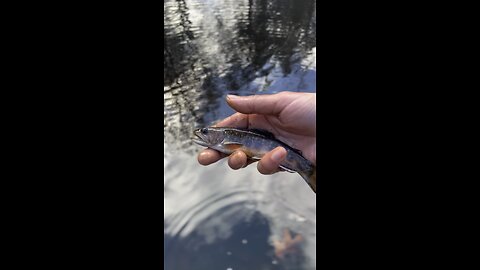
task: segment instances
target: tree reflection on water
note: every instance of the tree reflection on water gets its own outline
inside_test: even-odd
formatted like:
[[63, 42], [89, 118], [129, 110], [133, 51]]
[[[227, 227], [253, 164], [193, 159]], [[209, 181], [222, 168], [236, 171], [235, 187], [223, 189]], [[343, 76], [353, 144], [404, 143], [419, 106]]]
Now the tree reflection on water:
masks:
[[[266, 79], [272, 73], [276, 65], [281, 68], [282, 76], [293, 75], [292, 66], [301, 62], [316, 46], [316, 24], [315, 1], [307, 0], [285, 0], [207, 1], [165, 0], [164, 5], [164, 116], [165, 141], [182, 147], [189, 143], [189, 138], [194, 128], [207, 125], [222, 115], [220, 103], [226, 93], [251, 94], [268, 89], [275, 79]], [[259, 78], [265, 78], [259, 85]]]

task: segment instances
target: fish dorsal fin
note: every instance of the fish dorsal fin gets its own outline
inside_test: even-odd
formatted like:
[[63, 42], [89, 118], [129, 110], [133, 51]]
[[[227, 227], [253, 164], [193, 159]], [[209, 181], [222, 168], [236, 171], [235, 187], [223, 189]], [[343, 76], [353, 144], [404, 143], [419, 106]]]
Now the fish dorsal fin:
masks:
[[254, 135], [258, 135], [267, 138], [272, 139], [276, 139], [274, 134], [266, 130], [262, 129], [252, 128], [253, 129], [241, 128], [233, 128], [231, 129], [245, 132], [250, 133]]
[[291, 148], [292, 150], [303, 156], [303, 154], [301, 150], [295, 148]]
[[263, 136], [267, 138], [275, 139], [275, 135], [272, 133], [266, 130], [260, 129], [249, 129], [248, 131], [255, 133], [256, 133]]

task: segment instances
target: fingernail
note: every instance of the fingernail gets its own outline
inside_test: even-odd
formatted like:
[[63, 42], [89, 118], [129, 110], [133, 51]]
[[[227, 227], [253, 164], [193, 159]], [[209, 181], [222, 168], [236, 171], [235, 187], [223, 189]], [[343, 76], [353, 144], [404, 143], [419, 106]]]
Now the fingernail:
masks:
[[277, 150], [273, 152], [272, 156], [271, 156], [273, 161], [277, 162], [275, 163], [279, 163], [284, 159], [285, 155], [285, 151], [286, 152], [283, 148], [281, 149], [277, 149]]
[[233, 95], [227, 95], [227, 99], [234, 100], [239, 98], [239, 96]]

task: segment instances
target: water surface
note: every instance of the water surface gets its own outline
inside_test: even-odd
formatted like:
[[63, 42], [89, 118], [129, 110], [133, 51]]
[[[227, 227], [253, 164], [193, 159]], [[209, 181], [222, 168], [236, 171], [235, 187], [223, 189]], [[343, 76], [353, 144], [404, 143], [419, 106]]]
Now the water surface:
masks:
[[[273, 93], [284, 91], [316, 92], [316, 26], [315, 1], [254, 1], [181, 1], [165, 0], [164, 5], [164, 99], [165, 166], [164, 185], [165, 207], [164, 212], [165, 258], [164, 269], [233, 269], [315, 269], [316, 232], [315, 195], [297, 174], [281, 173], [270, 176], [259, 175], [254, 164], [239, 171], [231, 171], [224, 160], [205, 168], [196, 162], [196, 155], [202, 148], [192, 144], [189, 139], [195, 128], [206, 126], [233, 113], [225, 102], [225, 96], [230, 93], [240, 95]], [[299, 247], [297, 252], [281, 260], [274, 255], [272, 245], [273, 239], [280, 239], [284, 228], [302, 235], [305, 240]]]

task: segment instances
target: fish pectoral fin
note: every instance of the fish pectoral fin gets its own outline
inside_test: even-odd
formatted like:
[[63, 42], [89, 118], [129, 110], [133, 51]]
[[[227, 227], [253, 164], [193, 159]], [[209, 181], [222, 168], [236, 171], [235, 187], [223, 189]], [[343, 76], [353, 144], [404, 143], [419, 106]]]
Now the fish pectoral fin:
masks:
[[290, 173], [295, 173], [297, 172], [293, 170], [282, 165], [279, 165], [279, 167], [285, 171], [286, 171]]
[[242, 147], [244, 145], [239, 143], [233, 142], [224, 142], [223, 144], [224, 148], [228, 149], [229, 150], [233, 151], [237, 149]]
[[236, 144], [241, 145], [243, 145], [241, 143], [237, 142], [223, 142], [224, 145], [235, 145], [233, 144], [238, 145]]

